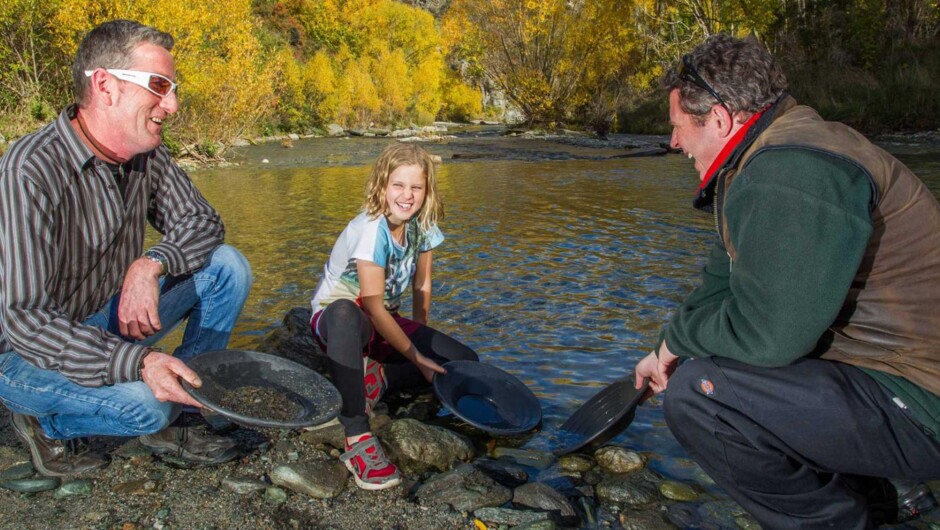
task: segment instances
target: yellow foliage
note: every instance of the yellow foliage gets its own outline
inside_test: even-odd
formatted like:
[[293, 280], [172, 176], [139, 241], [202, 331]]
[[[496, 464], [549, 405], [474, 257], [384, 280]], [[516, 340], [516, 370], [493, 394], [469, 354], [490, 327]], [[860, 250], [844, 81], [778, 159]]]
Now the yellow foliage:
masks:
[[[71, 81], [68, 57], [54, 44], [55, 36], [47, 22], [56, 10], [55, 3], [38, 0], [6, 0], [0, 4], [0, 86], [0, 120], [19, 121], [28, 128], [33, 120], [46, 121], [52, 117], [70, 92]], [[18, 130], [13, 133], [21, 133], [26, 131]]]
[[443, 58], [440, 52], [436, 50], [417, 64], [412, 73], [412, 81], [415, 85], [414, 92], [415, 110], [417, 114], [417, 120], [419, 124], [427, 124], [434, 120], [443, 106], [442, 80], [445, 69]]
[[[410, 121], [429, 122], [435, 118], [442, 105], [442, 98], [440, 81], [445, 67], [442, 56], [440, 35], [433, 18], [428, 12], [391, 0], [295, 0], [292, 15], [308, 33], [306, 42], [314, 49], [302, 50], [312, 57], [305, 62], [319, 61], [315, 70], [332, 78], [319, 77], [314, 86], [307, 82], [307, 89], [318, 91], [317, 101], [293, 102], [316, 114], [316, 121], [322, 123], [337, 120], [346, 125], [367, 125], [373, 122], [392, 124]], [[325, 67], [328, 61], [331, 67], [329, 75]]]
[[351, 60], [346, 63], [342, 77], [344, 82], [341, 84], [340, 105], [337, 118], [346, 126], [360, 125], [369, 125], [377, 118], [382, 105], [370, 73], [372, 60], [364, 57]]
[[339, 105], [338, 85], [334, 68], [328, 55], [322, 50], [316, 53], [308, 62], [304, 71], [304, 83], [307, 88], [308, 97], [311, 101], [311, 109], [320, 123], [328, 123], [333, 121], [337, 112]]
[[451, 121], [464, 122], [482, 114], [483, 109], [481, 91], [466, 84], [454, 74], [446, 77], [443, 97], [444, 105], [441, 112], [444, 118]]
[[378, 98], [382, 101], [381, 110], [382, 115], [380, 120], [384, 123], [396, 123], [401, 121], [408, 115], [409, 103], [413, 100], [414, 90], [408, 66], [402, 48], [380, 53], [377, 60], [373, 64], [372, 76]]
[[306, 126], [304, 111], [306, 102], [304, 81], [301, 66], [295, 59], [290, 49], [284, 48], [277, 53], [273, 59], [275, 69], [279, 74], [276, 84], [279, 96], [277, 102], [277, 113], [284, 126], [287, 128], [300, 130]]
[[571, 119], [600, 94], [610, 92], [616, 98], [619, 86], [635, 67], [633, 59], [636, 44], [633, 2], [624, 0], [495, 0], [484, 2], [473, 0], [453, 0], [443, 26], [447, 41], [452, 44], [452, 62], [465, 62], [472, 70], [476, 66], [487, 75], [477, 77], [489, 80], [513, 102], [530, 121], [553, 122]]
[[848, 53], [864, 66], [883, 60], [888, 35], [919, 35], [908, 43], [931, 42], [939, 18], [936, 0], [791, 3], [777, 0], [672, 0], [452, 0], [442, 20], [436, 21], [429, 12], [393, 0], [103, 0], [0, 0], [0, 127], [4, 133], [22, 131], [48, 119], [67, 102], [71, 93], [69, 67], [81, 37], [94, 25], [115, 18], [131, 18], [173, 34], [182, 108], [170, 125], [173, 137], [188, 142], [223, 141], [252, 132], [261, 120], [280, 129], [302, 132], [335, 121], [348, 126], [432, 121], [439, 116], [462, 120], [482, 114], [483, 97], [500, 91], [531, 121], [552, 122], [577, 121], [609, 126], [616, 108], [654, 88], [663, 72], [705, 36], [721, 30], [740, 35], [752, 34], [786, 47], [810, 38], [799, 54], [826, 57], [826, 49], [814, 54], [813, 30], [831, 36], [828, 23], [851, 20], [845, 35], [825, 39], [825, 45]]

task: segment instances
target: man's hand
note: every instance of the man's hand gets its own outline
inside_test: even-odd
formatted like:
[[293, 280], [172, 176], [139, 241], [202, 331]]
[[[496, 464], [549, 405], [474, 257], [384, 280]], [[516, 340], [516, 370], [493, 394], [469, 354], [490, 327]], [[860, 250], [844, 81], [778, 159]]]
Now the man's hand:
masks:
[[182, 387], [178, 378], [184, 379], [193, 387], [200, 387], [202, 383], [198, 375], [181, 361], [170, 355], [157, 351], [152, 351], [143, 358], [142, 380], [152, 391], [155, 397], [160, 401], [169, 401], [199, 407], [203, 406], [193, 399]]
[[119, 330], [122, 336], [136, 340], [142, 340], [159, 332], [162, 328], [158, 313], [160, 264], [146, 258], [139, 258], [132, 263], [128, 270], [124, 280], [118, 310]]
[[674, 371], [677, 365], [678, 357], [672, 354], [664, 341], [659, 350], [659, 354], [657, 358], [656, 352], [652, 352], [640, 361], [635, 368], [635, 388], [640, 389], [645, 378], [650, 379], [650, 389], [657, 394], [663, 392], [667, 387], [669, 378]]
[[432, 381], [434, 373], [447, 374], [446, 370], [434, 361], [420, 353], [417, 353], [414, 359], [414, 363], [425, 378], [429, 383]]

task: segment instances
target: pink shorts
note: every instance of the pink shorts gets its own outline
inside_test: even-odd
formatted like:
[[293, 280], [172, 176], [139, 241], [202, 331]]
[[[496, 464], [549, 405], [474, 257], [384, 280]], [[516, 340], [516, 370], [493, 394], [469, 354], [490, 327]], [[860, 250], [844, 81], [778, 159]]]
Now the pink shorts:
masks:
[[[382, 363], [390, 357], [398, 356], [403, 358], [403, 356], [389, 344], [387, 340], [378, 333], [373, 326], [372, 333], [370, 340], [362, 352], [363, 357], [369, 357]], [[391, 313], [396, 322], [405, 334], [410, 338], [422, 325], [419, 323], [401, 316], [397, 313]], [[313, 317], [311, 321], [311, 328], [315, 339], [325, 353], [327, 350], [327, 344], [319, 337], [318, 326], [319, 320], [324, 310], [319, 310]]]

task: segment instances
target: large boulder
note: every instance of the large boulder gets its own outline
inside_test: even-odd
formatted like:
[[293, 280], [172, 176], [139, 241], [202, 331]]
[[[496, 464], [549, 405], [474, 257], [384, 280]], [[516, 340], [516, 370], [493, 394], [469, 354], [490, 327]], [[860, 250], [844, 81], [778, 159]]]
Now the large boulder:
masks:
[[627, 508], [639, 509], [653, 505], [661, 501], [661, 496], [655, 479], [647, 471], [630, 474], [616, 474], [606, 476], [595, 488], [597, 499], [606, 507], [616, 506], [622, 509]]
[[475, 455], [472, 442], [464, 436], [437, 426], [427, 425], [412, 419], [394, 420], [382, 434], [382, 440], [390, 458], [407, 474], [418, 475], [430, 470], [445, 471], [451, 469], [455, 462], [468, 461]]
[[429, 506], [450, 505], [456, 510], [470, 512], [486, 507], [497, 507], [511, 500], [512, 492], [507, 488], [498, 484], [471, 464], [464, 464], [451, 471], [434, 476], [419, 487], [415, 495], [421, 505]]
[[312, 316], [312, 310], [308, 307], [297, 307], [290, 310], [285, 316], [281, 326], [275, 329], [262, 338], [255, 348], [259, 351], [280, 356], [308, 367], [322, 374], [328, 374], [328, 360], [325, 354], [314, 339], [309, 323]]
[[347, 484], [348, 471], [342, 463], [331, 460], [316, 460], [303, 464], [291, 464], [278, 466], [271, 472], [270, 477], [273, 484], [319, 499], [326, 499], [335, 497], [341, 493]]
[[540, 483], [529, 483], [518, 487], [514, 490], [512, 502], [515, 507], [532, 509], [551, 513], [553, 517], [566, 524], [576, 524], [578, 520], [577, 512], [565, 496], [546, 484]]

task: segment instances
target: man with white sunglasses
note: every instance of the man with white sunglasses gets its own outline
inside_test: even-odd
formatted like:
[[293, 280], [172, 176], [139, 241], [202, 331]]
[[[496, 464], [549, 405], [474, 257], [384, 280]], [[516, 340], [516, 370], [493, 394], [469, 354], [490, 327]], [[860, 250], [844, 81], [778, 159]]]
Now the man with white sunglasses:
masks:
[[[80, 44], [72, 70], [76, 103], [65, 108], [56, 121], [14, 143], [0, 161], [0, 400], [12, 413], [12, 426], [31, 454], [35, 469], [47, 476], [71, 475], [107, 466], [109, 459], [80, 443], [91, 435], [140, 436], [141, 443], [156, 453], [168, 453], [191, 462], [209, 464], [225, 462], [240, 454], [234, 441], [177, 425], [182, 406], [199, 406], [181, 387], [180, 378], [197, 387], [202, 383], [184, 362], [200, 352], [224, 348], [251, 286], [251, 269], [240, 252], [224, 243], [224, 223], [161, 144], [164, 122], [179, 108], [171, 35], [129, 20], [115, 20], [92, 29]], [[183, 320], [187, 321], [181, 345], [170, 356], [153, 345]], [[160, 241], [145, 251], [144, 240], [147, 222], [162, 235]]]

